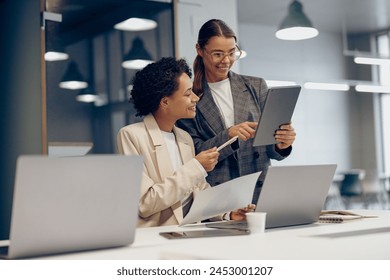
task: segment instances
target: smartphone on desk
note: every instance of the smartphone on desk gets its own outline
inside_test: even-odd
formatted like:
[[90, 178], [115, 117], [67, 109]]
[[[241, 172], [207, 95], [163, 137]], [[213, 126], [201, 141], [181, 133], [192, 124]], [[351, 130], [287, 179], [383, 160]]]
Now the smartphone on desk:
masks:
[[168, 239], [180, 239], [191, 238], [212, 237], [230, 236], [243, 235], [248, 235], [249, 231], [245, 230], [227, 229], [216, 229], [214, 230], [202, 230], [186, 231], [164, 232], [160, 232], [159, 234], [164, 237]]

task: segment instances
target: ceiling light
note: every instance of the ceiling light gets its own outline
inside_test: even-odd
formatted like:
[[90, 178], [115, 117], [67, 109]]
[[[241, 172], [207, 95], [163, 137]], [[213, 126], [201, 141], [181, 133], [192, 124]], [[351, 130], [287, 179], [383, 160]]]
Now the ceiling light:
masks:
[[88, 84], [84, 79], [81, 74], [76, 63], [72, 60], [69, 64], [67, 69], [59, 85], [60, 88], [75, 90], [86, 88]]
[[119, 30], [128, 31], [142, 31], [149, 30], [153, 29], [157, 27], [157, 22], [153, 20], [141, 18], [139, 18], [133, 17], [135, 18], [130, 18], [126, 20], [114, 25], [114, 28]]
[[151, 55], [148, 52], [145, 48], [143, 43], [141, 39], [137, 37], [133, 40], [132, 47], [129, 52], [125, 55], [123, 60], [122, 65], [123, 68], [132, 69], [141, 69], [145, 67], [147, 65], [153, 62]]
[[355, 57], [354, 60], [355, 63], [360, 64], [378, 65], [385, 66], [389, 66], [390, 64], [390, 59], [386, 58], [379, 58], [361, 57]]
[[298, 1], [293, 1], [290, 5], [288, 14], [281, 24], [278, 31], [275, 34], [278, 39], [287, 40], [302, 40], [312, 38], [317, 36], [319, 32], [313, 26], [311, 22], [308, 18], [303, 11], [303, 5]]
[[292, 86], [297, 85], [297, 83], [293, 81], [289, 81], [275, 80], [266, 80], [266, 83], [268, 87], [272, 87], [285, 86]]
[[46, 61], [57, 61], [66, 60], [70, 57], [69, 56], [67, 53], [54, 51], [49, 51], [45, 53], [45, 57], [44, 55]]
[[44, 57], [46, 61], [57, 61], [66, 60], [70, 57], [69, 56], [65, 51], [63, 43], [60, 36], [59, 27], [58, 23], [48, 22], [47, 25], [47, 29], [45, 39], [46, 37], [45, 52], [46, 50]]
[[51, 39], [47, 38], [46, 43], [46, 52], [44, 56], [45, 60], [48, 61], [56, 61], [67, 60], [70, 56], [66, 53], [61, 41], [58, 39]]
[[94, 102], [98, 100], [98, 96], [93, 88], [89, 87], [83, 89], [77, 94], [76, 99], [77, 101], [82, 102], [89, 103]]
[[245, 50], [241, 50], [241, 55], [239, 59], [241, 59], [247, 57], [247, 52]]
[[80, 102], [91, 103], [91, 102], [95, 102], [98, 98], [97, 94], [95, 93], [80, 93], [76, 96], [76, 100]]
[[311, 82], [307, 82], [303, 85], [306, 89], [325, 90], [343, 91], [347, 91], [351, 88], [350, 87], [348, 84], [344, 83], [323, 83]]
[[363, 92], [380, 93], [390, 93], [390, 86], [376, 85], [364, 85], [360, 84], [355, 86], [355, 90], [358, 92]]

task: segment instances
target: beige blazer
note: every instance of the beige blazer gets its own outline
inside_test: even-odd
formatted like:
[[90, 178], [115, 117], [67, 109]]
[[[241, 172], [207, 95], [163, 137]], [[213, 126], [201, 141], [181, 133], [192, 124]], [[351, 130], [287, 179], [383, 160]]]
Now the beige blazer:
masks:
[[173, 131], [175, 135], [183, 164], [182, 167], [174, 172], [169, 156], [168, 150], [158, 125], [153, 116], [150, 114], [144, 117], [144, 121], [126, 126], [121, 128], [117, 136], [117, 148], [119, 153], [127, 155], [142, 155], [144, 160], [144, 166], [139, 205], [139, 221], [138, 226], [143, 227], [173, 225], [179, 224], [183, 220], [183, 215], [181, 201], [184, 197], [191, 193], [195, 196], [197, 191], [208, 188], [209, 186], [205, 179], [205, 172], [199, 162], [194, 158], [195, 154], [193, 142], [189, 134], [180, 128], [174, 127]]

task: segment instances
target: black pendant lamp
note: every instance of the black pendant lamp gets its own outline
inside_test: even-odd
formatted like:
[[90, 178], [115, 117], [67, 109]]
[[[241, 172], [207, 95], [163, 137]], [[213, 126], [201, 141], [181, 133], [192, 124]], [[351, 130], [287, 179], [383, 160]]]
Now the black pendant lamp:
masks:
[[293, 1], [290, 5], [288, 14], [282, 22], [278, 30], [275, 34], [278, 39], [287, 40], [300, 40], [309, 39], [317, 36], [319, 33], [317, 29], [313, 27], [312, 23], [303, 11], [303, 5], [298, 1]]
[[145, 48], [142, 40], [138, 37], [137, 37], [133, 40], [132, 45], [132, 47], [128, 53], [124, 56], [122, 64], [121, 64], [123, 68], [130, 69], [140, 69], [144, 68], [148, 64], [153, 62], [152, 58], [148, 51]]
[[69, 64], [67, 69], [60, 83], [59, 82], [59, 87], [61, 88], [73, 90], [77, 90], [85, 88], [87, 88], [88, 84], [83, 77], [80, 72], [77, 65], [73, 60]]

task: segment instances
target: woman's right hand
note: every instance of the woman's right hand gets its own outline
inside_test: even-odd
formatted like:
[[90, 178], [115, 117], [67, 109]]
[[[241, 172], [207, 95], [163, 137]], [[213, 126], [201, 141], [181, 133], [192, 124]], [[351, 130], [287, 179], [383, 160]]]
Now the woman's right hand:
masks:
[[252, 138], [254, 138], [256, 132], [257, 122], [250, 122], [246, 121], [246, 122], [241, 123], [234, 126], [230, 127], [228, 131], [230, 139], [238, 135], [239, 139], [246, 141]]
[[217, 152], [217, 148], [215, 147], [201, 152], [195, 156], [195, 157], [207, 172], [209, 172], [213, 170], [215, 166], [218, 162], [219, 152]]

